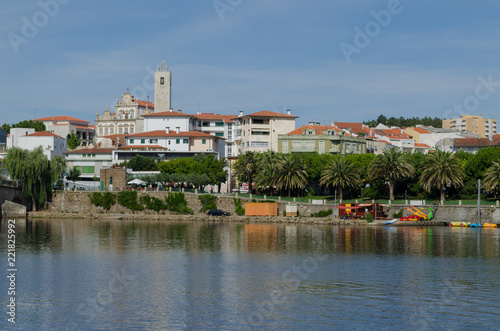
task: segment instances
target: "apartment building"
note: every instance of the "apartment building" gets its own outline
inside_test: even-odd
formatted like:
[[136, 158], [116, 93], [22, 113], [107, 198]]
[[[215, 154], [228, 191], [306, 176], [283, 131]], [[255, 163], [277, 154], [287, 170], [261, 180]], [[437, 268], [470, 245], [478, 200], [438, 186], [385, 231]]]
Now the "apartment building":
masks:
[[241, 124], [241, 135], [238, 141], [239, 147], [238, 154], [243, 154], [247, 151], [264, 152], [270, 150], [277, 152], [278, 150], [279, 135], [288, 133], [295, 129], [295, 121], [298, 116], [291, 115], [291, 111], [289, 109], [286, 114], [269, 111], [261, 111], [247, 115], [243, 115], [241, 111], [239, 117]]
[[442, 124], [443, 129], [451, 129], [463, 132], [468, 132], [479, 135], [482, 138], [492, 138], [496, 134], [497, 130], [497, 123], [495, 119], [486, 119], [481, 116], [473, 115], [461, 115], [457, 118], [451, 119], [443, 119]]
[[88, 146], [94, 143], [95, 133], [95, 125], [90, 125], [89, 121], [79, 119], [74, 117], [68, 116], [50, 116], [52, 117], [47, 117], [36, 119], [33, 121], [42, 122], [45, 126], [47, 131], [64, 138], [66, 138], [68, 134], [72, 134], [73, 133], [77, 134], [81, 142], [81, 146]]
[[366, 140], [362, 137], [355, 137], [351, 134], [335, 126], [327, 125], [321, 125], [312, 122], [307, 125], [305, 125], [286, 134], [279, 134], [278, 153], [312, 153], [316, 152], [320, 154], [338, 154], [342, 155], [367, 153]]

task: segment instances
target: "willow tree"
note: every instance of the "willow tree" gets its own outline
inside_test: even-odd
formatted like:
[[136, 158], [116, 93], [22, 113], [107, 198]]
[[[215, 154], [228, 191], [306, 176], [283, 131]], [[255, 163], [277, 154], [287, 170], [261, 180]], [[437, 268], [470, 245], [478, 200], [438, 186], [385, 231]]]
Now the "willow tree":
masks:
[[320, 185], [328, 187], [329, 186], [337, 186], [339, 191], [339, 197], [341, 201], [343, 198], [343, 188], [360, 186], [362, 182], [360, 172], [354, 163], [348, 160], [348, 159], [336, 157], [326, 164], [322, 172], [320, 180]]
[[449, 185], [455, 187], [459, 187], [463, 186], [465, 175], [461, 162], [454, 153], [437, 150], [427, 155], [421, 167], [422, 172], [420, 176], [420, 182], [426, 191], [430, 191], [432, 187], [439, 187], [441, 201], [445, 201], [445, 187]]
[[53, 180], [53, 174], [51, 170], [51, 164], [43, 152], [43, 148], [40, 146], [32, 151], [24, 150], [20, 148], [16, 147], [9, 149], [8, 153], [4, 160], [4, 166], [11, 179], [19, 181], [21, 185], [23, 195], [27, 197], [32, 197], [36, 211], [41, 203], [42, 204], [48, 201], [52, 190]]
[[59, 155], [56, 155], [51, 159], [50, 164], [52, 172], [52, 181], [53, 183], [58, 181], [63, 175], [66, 170], [66, 163], [63, 157]]
[[389, 184], [390, 200], [394, 200], [394, 186], [397, 179], [402, 178], [410, 178], [414, 176], [415, 170], [412, 164], [408, 160], [405, 154], [393, 148], [391, 149], [384, 149], [383, 153], [379, 155], [371, 161], [368, 171], [372, 177], [387, 180], [388, 184]]

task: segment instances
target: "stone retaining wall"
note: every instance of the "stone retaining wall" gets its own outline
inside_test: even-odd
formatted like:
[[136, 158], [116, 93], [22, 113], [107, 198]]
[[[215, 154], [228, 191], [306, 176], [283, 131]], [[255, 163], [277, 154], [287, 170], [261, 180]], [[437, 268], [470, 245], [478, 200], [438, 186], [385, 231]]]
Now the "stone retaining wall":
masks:
[[[444, 206], [432, 206], [434, 210], [435, 221], [446, 222], [478, 222], [478, 206]], [[481, 206], [481, 220], [484, 224], [486, 222], [495, 223], [500, 223], [500, 208], [495, 206]], [[405, 206], [394, 206], [386, 207], [389, 220], [395, 212], [396, 213], [405, 208]], [[424, 206], [423, 212], [427, 214], [429, 206]], [[408, 211], [403, 215], [410, 215]]]

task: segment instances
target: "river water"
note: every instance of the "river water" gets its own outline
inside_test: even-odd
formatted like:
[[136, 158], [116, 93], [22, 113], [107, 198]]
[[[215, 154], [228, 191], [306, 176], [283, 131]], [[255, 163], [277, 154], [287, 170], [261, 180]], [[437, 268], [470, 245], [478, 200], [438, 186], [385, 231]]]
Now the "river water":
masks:
[[[2, 310], [0, 329], [35, 330], [239, 330], [243, 329], [330, 330], [358, 329], [413, 330], [453, 329], [457, 330], [498, 329], [500, 324], [500, 229], [477, 229], [437, 227], [344, 227], [312, 225], [220, 223], [170, 223], [158, 221], [90, 220], [50, 220], [18, 221], [16, 225], [15, 326], [8, 321], [9, 279], [3, 276], [0, 285]], [[7, 276], [7, 220], [3, 220], [0, 232], [2, 265]]]

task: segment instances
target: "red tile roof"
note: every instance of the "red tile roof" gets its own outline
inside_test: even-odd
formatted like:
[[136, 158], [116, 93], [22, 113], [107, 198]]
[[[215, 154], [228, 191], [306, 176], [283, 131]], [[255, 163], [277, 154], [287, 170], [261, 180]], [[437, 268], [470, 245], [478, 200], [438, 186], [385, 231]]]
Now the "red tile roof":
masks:
[[334, 126], [326, 125], [305, 125], [303, 126], [298, 128], [286, 134], [291, 135], [302, 135], [304, 132], [304, 130], [314, 130], [316, 131], [316, 135], [323, 135], [323, 132], [329, 130], [333, 130], [338, 132], [341, 130], [340, 129]]
[[352, 122], [334, 122], [333, 124], [339, 128], [344, 129], [349, 129], [353, 131], [355, 133], [363, 133], [368, 134], [370, 133], [370, 129], [368, 127], [364, 127], [362, 123]]
[[195, 131], [182, 132], [182, 131], [177, 134], [175, 130], [170, 130], [170, 131], [167, 135], [166, 130], [155, 130], [157, 131], [152, 131], [139, 133], [128, 135], [129, 138], [144, 137], [199, 137], [206, 137], [219, 138], [224, 139], [221, 137], [219, 137], [211, 135], [206, 133]]
[[180, 112], [176, 111], [167, 111], [163, 112], [159, 112], [147, 114], [144, 114], [141, 116], [146, 117], [193, 117], [193, 115]]
[[133, 99], [133, 101], [138, 103], [139, 106], [143, 107], [154, 108], [154, 104], [150, 102], [136, 99]]
[[261, 111], [247, 115], [243, 116], [246, 117], [275, 117], [294, 118], [298, 118], [298, 116], [291, 115], [279, 113], [277, 112], [268, 111], [264, 110], [266, 111]]
[[430, 132], [420, 127], [416, 127], [412, 128], [409, 128], [421, 134], [425, 134], [430, 133]]
[[193, 116], [201, 120], [222, 120], [226, 123], [233, 123], [233, 119], [235, 119], [238, 117], [235, 115], [224, 115], [209, 113], [203, 113], [199, 114], [196, 114]]
[[113, 150], [117, 149], [115, 148], [84, 148], [80, 149], [77, 149], [69, 151], [68, 151], [65, 153], [72, 154], [111, 154]]
[[89, 123], [91, 122], [87, 121], [72, 117], [68, 116], [53, 116], [49, 117], [46, 117], [32, 120], [35, 121], [69, 121], [85, 123]]
[[27, 136], [32, 137], [54, 137], [63, 138], [53, 133], [45, 131], [39, 131], [41, 132], [36, 132], [32, 134], [27, 135]]
[[489, 146], [491, 141], [487, 138], [455, 138], [454, 141], [454, 146], [457, 147], [468, 147], [466, 146], [473, 147], [482, 147]]
[[414, 146], [416, 148], [432, 148], [429, 145], [421, 143], [415, 143]]
[[88, 126], [77, 126], [78, 129], [82, 129], [87, 130], [95, 131], [95, 128]]
[[494, 135], [492, 141], [491, 145], [494, 146], [500, 146], [500, 134], [496, 134], [498, 135]]

